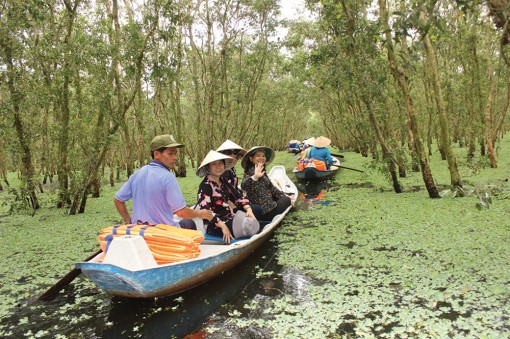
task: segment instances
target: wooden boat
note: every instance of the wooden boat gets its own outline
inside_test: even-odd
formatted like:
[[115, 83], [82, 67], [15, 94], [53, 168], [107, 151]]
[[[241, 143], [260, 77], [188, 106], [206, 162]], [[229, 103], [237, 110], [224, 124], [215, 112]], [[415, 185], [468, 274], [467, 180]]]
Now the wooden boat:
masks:
[[309, 180], [314, 180], [326, 178], [331, 176], [338, 171], [340, 165], [340, 161], [335, 157], [333, 157], [334, 162], [333, 166], [336, 166], [336, 168], [329, 170], [321, 170], [317, 169], [313, 163], [308, 163], [306, 167], [302, 170], [300, 170], [296, 167], [293, 171], [298, 179]]
[[[221, 238], [206, 234], [205, 240], [200, 246], [200, 255], [195, 258], [163, 265], [135, 270], [130, 270], [113, 265], [99, 262], [99, 255], [89, 261], [77, 263], [76, 267], [103, 290], [113, 295], [137, 298], [146, 298], [167, 296], [179, 293], [202, 284], [220, 275], [240, 263], [268, 239], [292, 207], [290, 207], [282, 214], [278, 215], [257, 234], [249, 238], [236, 239], [229, 245], [224, 244]], [[296, 202], [298, 192], [296, 186], [288, 177], [283, 166], [274, 166], [268, 174], [272, 181], [277, 181], [286, 193], [291, 195], [291, 201]], [[195, 219], [198, 229], [203, 228], [202, 219]]]

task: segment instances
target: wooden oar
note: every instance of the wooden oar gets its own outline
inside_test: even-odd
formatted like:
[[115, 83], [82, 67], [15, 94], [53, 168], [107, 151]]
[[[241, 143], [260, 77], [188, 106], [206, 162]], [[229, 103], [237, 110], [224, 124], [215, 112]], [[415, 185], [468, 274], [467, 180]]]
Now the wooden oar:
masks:
[[338, 167], [351, 170], [363, 173], [365, 173], [364, 171], [348, 167], [340, 165], [339, 167], [338, 165]]
[[332, 153], [330, 153], [331, 155], [336, 157], [343, 158], [344, 158], [344, 155]]
[[[44, 293], [37, 298], [39, 300], [45, 300], [50, 298], [61, 290], [73, 281], [77, 277], [80, 275], [82, 269], [74, 268], [61, 279], [54, 285]], [[83, 261], [88, 261], [90, 260], [102, 252], [100, 248], [99, 250], [90, 256]]]

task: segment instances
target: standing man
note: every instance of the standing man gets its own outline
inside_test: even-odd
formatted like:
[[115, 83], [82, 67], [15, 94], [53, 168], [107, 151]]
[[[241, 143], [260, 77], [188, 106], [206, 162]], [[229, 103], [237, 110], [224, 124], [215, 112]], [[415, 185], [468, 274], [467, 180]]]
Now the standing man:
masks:
[[[189, 229], [196, 229], [195, 223], [190, 219], [197, 218], [211, 220], [214, 214], [209, 210], [194, 210], [186, 207], [186, 203], [175, 176], [169, 171], [174, 167], [177, 160], [178, 149], [185, 145], [176, 142], [173, 136], [167, 134], [157, 136], [152, 140], [150, 146], [152, 161], [134, 173], [115, 195], [114, 202], [119, 213], [123, 218], [125, 223], [131, 223], [135, 224], [139, 222], [154, 224], [161, 223]], [[124, 202], [133, 199], [132, 212], [131, 217]], [[184, 219], [178, 222], [174, 218], [174, 214]]]

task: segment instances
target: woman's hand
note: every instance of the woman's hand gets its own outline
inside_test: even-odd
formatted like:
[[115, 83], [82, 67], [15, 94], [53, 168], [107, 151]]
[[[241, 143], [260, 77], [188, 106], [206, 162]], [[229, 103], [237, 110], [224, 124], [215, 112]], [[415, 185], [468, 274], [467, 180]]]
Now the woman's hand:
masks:
[[216, 226], [221, 228], [223, 233], [223, 239], [225, 243], [230, 244], [230, 241], [234, 238], [226, 224], [223, 221], [219, 221], [216, 225]]
[[256, 218], [253, 212], [252, 208], [248, 208], [246, 211], [246, 216], [251, 217], [255, 219], [256, 219]]
[[292, 201], [292, 199], [293, 195], [291, 194], [285, 193], [285, 195], [291, 199], [291, 205], [294, 209], [296, 205], [295, 202]]
[[260, 179], [263, 175], [264, 177], [265, 171], [263, 170], [264, 166], [264, 165], [260, 163], [256, 163], [258, 164], [255, 164], [255, 169], [253, 177], [255, 177], [256, 180]]

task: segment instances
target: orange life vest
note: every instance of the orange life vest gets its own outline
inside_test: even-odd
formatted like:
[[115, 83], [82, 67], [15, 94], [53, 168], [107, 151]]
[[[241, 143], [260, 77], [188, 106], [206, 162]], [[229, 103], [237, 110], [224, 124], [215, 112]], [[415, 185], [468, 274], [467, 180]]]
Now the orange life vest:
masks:
[[194, 230], [190, 230], [163, 224], [151, 225], [128, 224], [108, 227], [102, 230], [98, 237], [102, 251], [106, 254], [110, 242], [116, 237], [127, 235], [139, 235], [144, 238], [155, 259], [158, 264], [165, 264], [197, 257], [200, 253], [199, 245], [203, 242], [204, 236], [202, 232]]

